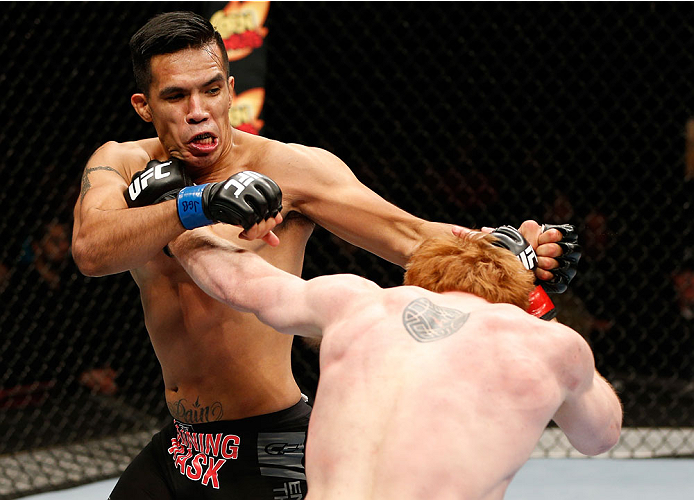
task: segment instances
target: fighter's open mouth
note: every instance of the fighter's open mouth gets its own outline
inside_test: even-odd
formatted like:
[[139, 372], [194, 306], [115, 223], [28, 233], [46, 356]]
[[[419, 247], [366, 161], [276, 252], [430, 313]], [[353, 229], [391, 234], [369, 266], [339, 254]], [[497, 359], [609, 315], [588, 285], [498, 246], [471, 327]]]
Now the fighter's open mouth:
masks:
[[191, 142], [202, 145], [210, 145], [214, 143], [215, 139], [215, 138], [212, 134], [208, 133], [203, 133], [196, 135], [191, 141]]

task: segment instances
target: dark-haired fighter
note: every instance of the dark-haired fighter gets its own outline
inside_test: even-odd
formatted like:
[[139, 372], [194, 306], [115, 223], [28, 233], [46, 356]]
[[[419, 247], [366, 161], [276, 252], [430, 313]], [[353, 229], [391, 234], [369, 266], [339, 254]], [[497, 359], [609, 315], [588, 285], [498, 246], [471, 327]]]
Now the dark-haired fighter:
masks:
[[[84, 170], [82, 190], [74, 211], [73, 252], [76, 263], [86, 275], [97, 276], [130, 271], [140, 289], [147, 329], [162, 369], [167, 405], [177, 425], [157, 437], [156, 453], [145, 453], [124, 473], [111, 498], [209, 498], [226, 491], [227, 497], [260, 499], [281, 496], [299, 498], [306, 493], [301, 459], [310, 408], [303, 400], [291, 370], [292, 338], [202, 293], [179, 264], [161, 251], [169, 242], [189, 229], [217, 221], [228, 222], [225, 206], [236, 190], [198, 187], [208, 183], [228, 183], [244, 170], [271, 176], [282, 189], [284, 223], [276, 229], [283, 245], [274, 248], [277, 239], [254, 240], [263, 232], [263, 223], [242, 229], [225, 223], [209, 226], [221, 238], [236, 242], [284, 271], [296, 275], [301, 274], [305, 245], [316, 223], [341, 238], [403, 267], [415, 247], [427, 239], [461, 230], [450, 225], [424, 221], [395, 207], [361, 184], [346, 165], [327, 150], [277, 142], [232, 129], [228, 117], [233, 85], [223, 41], [207, 20], [191, 13], [171, 12], [152, 19], [132, 37], [130, 45], [139, 92], [130, 98], [136, 113], [156, 128], [157, 137], [128, 143], [109, 142], [95, 152]], [[552, 273], [562, 252], [560, 231], [541, 232], [538, 224], [525, 224], [524, 234], [539, 254], [538, 279], [558, 279], [563, 287], [568, 279]], [[194, 490], [172, 489], [173, 477]]]

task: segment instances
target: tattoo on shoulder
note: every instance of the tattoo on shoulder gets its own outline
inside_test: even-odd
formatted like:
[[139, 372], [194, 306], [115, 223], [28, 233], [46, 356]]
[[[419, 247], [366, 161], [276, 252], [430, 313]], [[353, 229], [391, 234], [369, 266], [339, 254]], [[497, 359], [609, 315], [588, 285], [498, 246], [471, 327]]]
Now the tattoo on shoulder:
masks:
[[456, 309], [440, 307], [425, 298], [418, 298], [407, 305], [402, 313], [403, 324], [410, 335], [416, 340], [420, 342], [428, 342], [440, 340], [451, 335], [456, 332], [465, 324], [469, 317], [469, 313], [462, 312]]
[[117, 174], [122, 178], [127, 181], [122, 175], [122, 174], [115, 169], [109, 166], [98, 166], [96, 167], [86, 168], [83, 175], [82, 180], [81, 186], [80, 203], [84, 197], [91, 187], [91, 184], [89, 178], [89, 174], [95, 171], [102, 170], [115, 172]]
[[208, 406], [201, 406], [198, 397], [194, 403], [190, 403], [185, 399], [181, 399], [177, 401], [167, 403], [170, 414], [176, 419], [185, 423], [203, 423], [221, 420], [223, 413], [221, 402], [215, 402]]

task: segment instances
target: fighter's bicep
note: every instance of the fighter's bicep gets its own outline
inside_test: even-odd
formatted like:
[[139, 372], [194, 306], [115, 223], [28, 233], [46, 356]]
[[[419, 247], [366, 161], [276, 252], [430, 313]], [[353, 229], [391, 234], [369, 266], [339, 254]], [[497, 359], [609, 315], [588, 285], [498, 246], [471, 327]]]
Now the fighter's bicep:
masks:
[[319, 277], [306, 281], [297, 279], [283, 282], [281, 287], [276, 287], [277, 293], [274, 301], [274, 306], [263, 307], [259, 318], [283, 333], [312, 337], [321, 337], [324, 329], [330, 325], [342, 319], [345, 314], [350, 314], [351, 308], [356, 301], [364, 299], [364, 294], [368, 291], [380, 290], [379, 286], [363, 278], [352, 275], [333, 275]]
[[307, 282], [296, 277], [279, 276], [255, 281], [252, 290], [246, 288], [240, 289], [241, 297], [249, 301], [250, 305], [248, 309], [256, 314], [261, 321], [282, 333], [310, 337], [319, 337], [321, 331], [310, 296], [310, 287]]
[[89, 208], [99, 208], [103, 209], [116, 208], [124, 208], [126, 205], [123, 193], [128, 185], [123, 172], [116, 168], [108, 165], [96, 164], [88, 164], [83, 173], [81, 181], [80, 194], [78, 202], [82, 211]]
[[314, 321], [322, 328], [341, 320], [353, 314], [356, 305], [376, 293], [382, 290], [377, 284], [364, 278], [350, 274], [340, 274], [338, 275], [322, 276], [309, 280], [306, 285], [306, 307]]

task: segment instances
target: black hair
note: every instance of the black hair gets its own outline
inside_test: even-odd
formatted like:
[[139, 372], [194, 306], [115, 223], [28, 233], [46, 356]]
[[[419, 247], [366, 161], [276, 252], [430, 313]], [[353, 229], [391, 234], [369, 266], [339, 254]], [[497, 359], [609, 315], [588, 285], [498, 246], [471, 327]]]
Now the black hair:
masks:
[[151, 19], [133, 35], [129, 43], [136, 84], [140, 92], [147, 94], [152, 80], [151, 69], [151, 58], [157, 55], [170, 54], [189, 48], [201, 48], [214, 42], [219, 48], [222, 55], [222, 62], [228, 79], [229, 73], [229, 64], [227, 52], [222, 38], [209, 21], [196, 13], [184, 11], [178, 11], [159, 14]]

